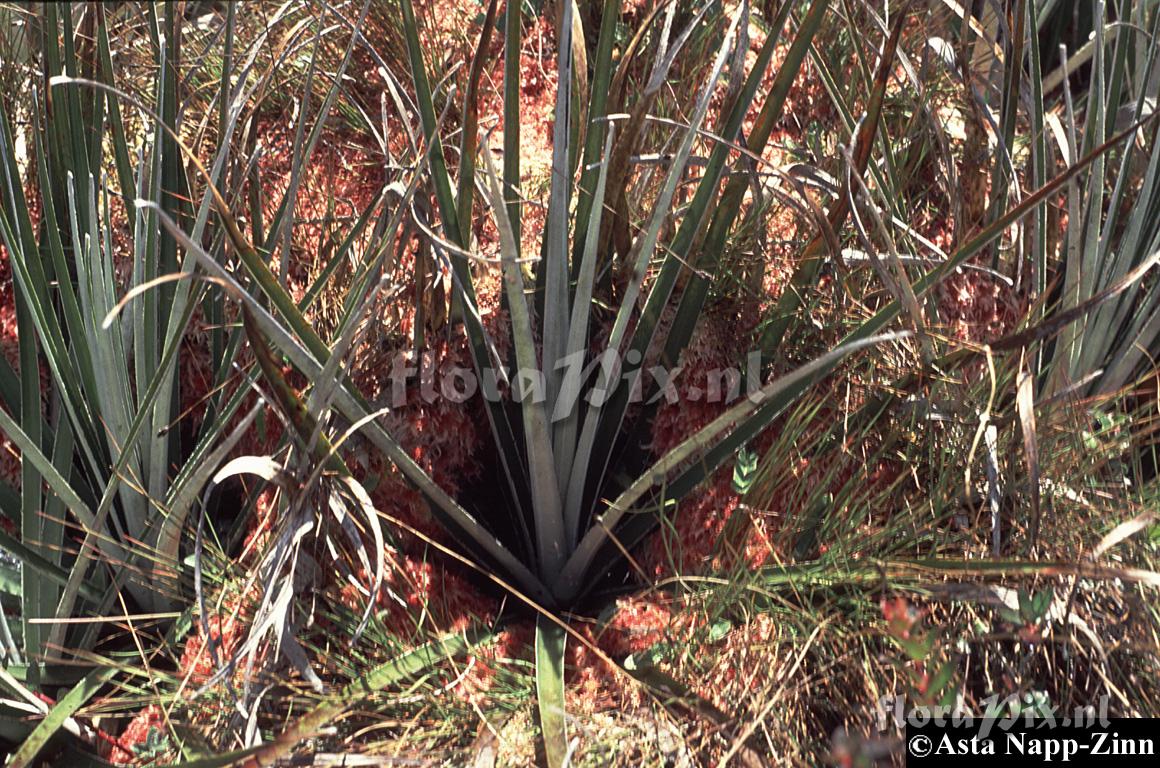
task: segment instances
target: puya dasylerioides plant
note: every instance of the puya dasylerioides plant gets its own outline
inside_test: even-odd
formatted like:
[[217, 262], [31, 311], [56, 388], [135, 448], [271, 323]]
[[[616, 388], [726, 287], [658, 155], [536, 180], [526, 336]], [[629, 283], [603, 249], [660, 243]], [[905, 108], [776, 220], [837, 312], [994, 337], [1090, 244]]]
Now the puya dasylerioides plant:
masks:
[[[1117, 156], [1098, 156], [1084, 176], [1067, 187], [1067, 223], [1060, 247], [1062, 282], [1058, 289], [1060, 310], [1070, 310], [1118, 288], [1125, 279], [1160, 255], [1160, 147], [1154, 122], [1139, 126]], [[1136, 125], [1156, 112], [1157, 62], [1160, 51], [1160, 11], [1146, 3], [1102, 2], [1094, 4], [1095, 44], [1092, 53], [1091, 86], [1082, 102], [1073, 105], [1070, 92], [1066, 92], [1067, 115], [1061, 132], [1046, 131], [1040, 53], [1034, 34], [1030, 36], [1031, 120], [1037, 134], [1032, 149], [1034, 182], [1042, 184], [1050, 158], [1060, 155], [1069, 165], [1128, 126]], [[1080, 397], [1108, 396], [1130, 385], [1153, 367], [1160, 352], [1160, 291], [1154, 281], [1133, 281], [1129, 287], [1096, 308], [1086, 321], [1069, 326], [1040, 359], [1041, 386], [1048, 397], [1072, 390]], [[1047, 293], [1048, 234], [1046, 206], [1036, 214], [1032, 244], [1037, 294]], [[1113, 6], [1116, 19], [1130, 20], [1133, 35], [1125, 25], [1109, 22], [1109, 5]], [[1036, 9], [1030, 7], [1030, 23], [1037, 23]], [[1058, 146], [1053, 153], [1048, 137], [1054, 137]]]
[[[237, 21], [231, 7], [222, 31], [227, 42], [216, 96], [221, 107], [216, 149], [205, 168], [180, 138], [182, 51], [193, 49], [193, 60], [217, 53], [220, 37], [183, 36], [180, 4], [148, 5], [134, 30], [158, 75], [138, 99], [127, 95], [117, 47], [124, 15], [104, 4], [77, 6], [48, 3], [25, 15], [22, 29], [36, 55], [0, 61], [6, 73], [28, 80], [29, 89], [0, 98], [0, 236], [13, 274], [20, 361], [19, 374], [0, 357], [0, 430], [21, 452], [20, 492], [0, 480], [0, 514], [15, 525], [0, 530], [0, 547], [13, 558], [0, 562], [0, 587], [7, 609], [0, 613], [3, 738], [23, 742], [15, 763], [28, 764], [61, 726], [91, 742], [96, 732], [70, 716], [120, 670], [102, 666], [88, 673], [69, 659], [91, 653], [106, 623], [71, 620], [139, 609], [193, 614], [183, 588], [188, 521], [216, 471], [253, 426], [263, 403], [243, 411], [250, 388], [227, 386], [246, 335], [225, 325], [220, 294], [190, 277], [206, 254], [191, 243], [208, 243], [217, 255], [243, 241], [218, 188], [227, 184], [237, 129], [246, 111], [296, 49], [283, 45], [267, 59], [258, 55], [263, 38], [235, 58], [230, 45]], [[212, 387], [205, 416], [192, 436], [180, 425], [188, 395], [178, 373], [194, 313], [200, 306], [209, 325]], [[272, 241], [295, 207], [289, 191], [269, 223]], [[341, 263], [370, 220], [366, 211], [334, 258]], [[293, 155], [297, 164], [307, 163], [324, 117]], [[53, 709], [40, 695], [74, 683], [77, 687]], [[355, 514], [365, 506], [353, 484], [343, 503]], [[367, 548], [380, 530], [374, 517], [366, 521]], [[276, 26], [294, 9], [288, 3], [269, 19]], [[119, 302], [124, 267], [132, 290]], [[383, 555], [364, 557], [381, 576]], [[340, 86], [335, 82], [324, 99], [324, 115]], [[142, 132], [133, 132], [136, 115], [149, 117]], [[29, 707], [46, 717], [38, 724], [28, 720]], [[354, 44], [338, 69], [340, 82]], [[301, 338], [315, 340], [301, 324]], [[222, 213], [222, 229], [210, 214]], [[189, 177], [186, 160], [199, 172]], [[299, 309], [283, 302], [286, 314]]]
[[[747, 181], [734, 175], [721, 191], [742, 126], [791, 17], [792, 3], [783, 4], [749, 73], [742, 72], [749, 3], [743, 2], [734, 9], [684, 125], [675, 129], [673, 158], [629, 248], [614, 248], [606, 216], [625, 216], [621, 201], [630, 182], [629, 158], [640, 151], [650, 111], [685, 43], [720, 7], [708, 2], [697, 7], [681, 31], [674, 30], [678, 4], [658, 8], [637, 33], [659, 35], [659, 53], [638, 96], [630, 101], [624, 89], [624, 58], [615, 74], [611, 51], [620, 7], [616, 0], [604, 2], [594, 60], [589, 64], [576, 4], [564, 1], [559, 10], [557, 88], [550, 193], [539, 258], [521, 252], [519, 117], [520, 18], [509, 5], [505, 18], [503, 178], [495, 170], [490, 147], [478, 142], [476, 66], [466, 90], [458, 182], [454, 185], [438, 137], [436, 112], [412, 2], [401, 3], [414, 87], [425, 133], [431, 145], [430, 170], [446, 245], [440, 249], [453, 276], [455, 313], [463, 322], [480, 379], [509, 362], [497, 359], [478, 312], [471, 265], [471, 221], [477, 157], [482, 157], [482, 184], [499, 232], [502, 282], [517, 370], [544, 384], [537, 397], [517, 376], [513, 403], [486, 397], [489, 421], [499, 450], [512, 526], [490, 528], [443, 501], [432, 504], [456, 536], [544, 609], [536, 627], [536, 671], [541, 724], [549, 765], [563, 764], [567, 750], [563, 712], [563, 655], [566, 630], [549, 613], [572, 606], [607, 574], [611, 564], [655, 526], [659, 512], [701, 483], [800, 394], [855, 349], [883, 341], [883, 336], [857, 339], [764, 386], [652, 464], [610, 467], [610, 460], [624, 441], [631, 393], [639, 386], [646, 355], [657, 342], [662, 315], [672, 307], [675, 313], [664, 346], [665, 362], [675, 362], [691, 337], [731, 227], [741, 211]], [[743, 149], [759, 157], [827, 8], [820, 0], [806, 10]], [[616, 259], [628, 280], [618, 299], [604, 354], [590, 355], [591, 319], [599, 272]], [[660, 242], [695, 144], [708, 130], [715, 139], [695, 193], [668, 242]], [[714, 125], [708, 121], [712, 99], [726, 73], [732, 84]], [[486, 21], [477, 58], [487, 49], [491, 26]], [[699, 270], [677, 290], [687, 264]], [[495, 19], [497, 2], [491, 0], [487, 20]]]
[[[477, 157], [482, 157], [482, 184], [499, 232], [504, 291], [517, 370], [543, 371], [544, 396], [486, 403], [503, 470], [512, 525], [487, 527], [444, 499], [432, 498], [432, 507], [456, 537], [543, 609], [536, 627], [536, 671], [541, 724], [549, 765], [563, 765], [568, 750], [563, 717], [563, 651], [566, 629], [551, 613], [573, 606], [604, 578], [613, 564], [655, 527], [660, 513], [705, 480], [772, 422], [793, 400], [855, 350], [893, 337], [880, 335], [903, 312], [921, 333], [918, 304], [943, 277], [959, 267], [1125, 136], [1111, 135], [1008, 210], [997, 211], [991, 222], [851, 333], [835, 348], [794, 372], [771, 381], [663, 456], [652, 457], [618, 449], [641, 442], [625, 417], [651, 351], [659, 346], [663, 363], [674, 366], [690, 340], [713, 281], [721, 276], [721, 255], [742, 207], [750, 181], [728, 163], [737, 147], [759, 159], [827, 10], [826, 2], [812, 2], [799, 18], [792, 3], [783, 3], [748, 74], [740, 72], [735, 49], [749, 20], [747, 1], [735, 7], [684, 125], [675, 129], [667, 172], [626, 248], [609, 231], [623, 228], [631, 157], [641, 153], [649, 113], [683, 46], [716, 6], [699, 5], [682, 31], [673, 32], [677, 3], [659, 7], [644, 23], [627, 52], [647, 33], [661, 36], [656, 60], [634, 100], [624, 89], [628, 53], [615, 69], [611, 55], [619, 2], [604, 2], [593, 62], [588, 62], [575, 2], [560, 3], [554, 140], [548, 208], [538, 255], [522, 253], [519, 154], [519, 17], [510, 11], [505, 17], [503, 170], [496, 174], [489, 146], [477, 146], [477, 67], [473, 67], [462, 114], [458, 183], [454, 185], [440, 145], [436, 112], [412, 1], [401, 1], [413, 85], [430, 153], [430, 173], [445, 242], [438, 247], [452, 274], [457, 315], [463, 323], [478, 374], [501, 367], [479, 315], [472, 276], [470, 226]], [[849, 177], [824, 217], [823, 230], [838, 232], [850, 211], [854, 177], [874, 171], [871, 155], [906, 10], [895, 15], [882, 43], [865, 114], [851, 131]], [[629, 276], [616, 301], [604, 354], [590, 355], [591, 314], [600, 274], [619, 259], [617, 273]], [[673, 201], [698, 137], [708, 135], [710, 148], [690, 204], [673, 217]], [[741, 128], [791, 19], [797, 26], [751, 130], [742, 140]], [[772, 361], [800, 302], [782, 301], [761, 340], [762, 361]], [[789, 294], [811, 289], [828, 244], [820, 232], [807, 246]], [[711, 99], [725, 73], [732, 82], [714, 124], [709, 121]], [[492, 1], [476, 57], [486, 51], [497, 4]], [[1039, 339], [1075, 313], [1028, 332]], [[1120, 282], [1140, 279], [1137, 268]]]
[[[134, 149], [119, 100], [98, 89], [57, 88], [57, 81], [83, 77], [109, 87], [116, 84], [109, 30], [115, 22], [109, 7], [97, 4], [76, 15], [68, 5], [43, 4], [33, 24], [26, 19], [22, 28], [37, 56], [2, 62], [30, 86], [0, 103], [0, 235], [13, 275], [20, 359], [19, 375], [0, 359], [0, 429], [20, 449], [22, 464], [20, 493], [0, 483], [0, 506], [5, 517], [17, 523], [15, 535], [0, 531], [0, 546], [21, 562], [20, 570], [4, 581], [4, 592], [19, 600], [21, 632], [11, 633], [0, 615], [6, 673], [17, 697], [44, 684], [74, 682], [80, 676], [59, 667], [65, 657], [90, 650], [99, 638], [100, 623], [70, 623], [68, 619], [119, 611], [122, 589], [146, 610], [172, 610], [178, 602], [176, 554], [186, 510], [205, 482], [202, 459], [217, 446], [234, 446], [257, 412], [241, 418], [242, 431], [227, 429], [242, 400], [206, 418], [191, 440], [172, 427], [182, 413], [178, 363], [193, 313], [206, 296], [203, 283], [171, 282], [135, 305], [111, 331], [104, 320], [117, 301], [119, 267], [128, 267], [132, 284], [143, 284], [179, 269], [178, 241], [159, 229], [153, 209], [135, 204], [138, 199], [186, 222], [195, 238], [201, 238], [210, 219], [208, 204], [196, 211], [185, 201], [190, 189], [178, 144], [158, 126]], [[180, 23], [177, 8], [149, 6], [142, 21], [159, 74], [154, 83], [157, 125], [177, 125], [179, 48], [173, 30]], [[215, 162], [215, 182], [223, 164]]]

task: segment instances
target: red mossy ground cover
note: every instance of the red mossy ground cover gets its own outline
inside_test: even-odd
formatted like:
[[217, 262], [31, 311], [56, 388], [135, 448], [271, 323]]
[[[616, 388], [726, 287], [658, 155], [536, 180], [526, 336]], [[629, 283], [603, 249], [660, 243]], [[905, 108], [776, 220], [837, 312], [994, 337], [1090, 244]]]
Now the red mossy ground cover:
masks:
[[[0, 244], [0, 354], [14, 370], [19, 370], [19, 354], [16, 310], [13, 292], [13, 279], [6, 248]], [[20, 488], [20, 464], [19, 451], [5, 434], [0, 437], [0, 478], [14, 488]]]
[[130, 720], [115, 743], [101, 741], [101, 750], [108, 761], [116, 765], [135, 765], [143, 763], [139, 751], [148, 744], [152, 734], [168, 734], [168, 729], [163, 711], [159, 705], [149, 705]]

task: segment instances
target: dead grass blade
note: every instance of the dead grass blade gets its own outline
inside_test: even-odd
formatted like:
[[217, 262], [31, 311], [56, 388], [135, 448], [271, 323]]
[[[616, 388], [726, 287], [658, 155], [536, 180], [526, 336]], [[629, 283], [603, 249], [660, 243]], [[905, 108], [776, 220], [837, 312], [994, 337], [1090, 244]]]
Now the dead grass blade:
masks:
[[1037, 544], [1040, 524], [1041, 507], [1040, 490], [1040, 471], [1034, 407], [1034, 379], [1025, 368], [1020, 371], [1017, 386], [1016, 405], [1021, 426], [1025, 458], [1027, 464], [1030, 486], [1032, 515], [1029, 536], [1029, 552], [1034, 552]]

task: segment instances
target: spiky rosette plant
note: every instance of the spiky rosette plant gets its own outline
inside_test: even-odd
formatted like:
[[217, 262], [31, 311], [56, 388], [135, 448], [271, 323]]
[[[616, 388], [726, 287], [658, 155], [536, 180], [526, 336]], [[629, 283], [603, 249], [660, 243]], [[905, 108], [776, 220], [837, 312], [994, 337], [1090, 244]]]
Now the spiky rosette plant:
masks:
[[[490, 147], [478, 141], [478, 66], [472, 67], [464, 104], [457, 182], [444, 159], [418, 24], [411, 1], [401, 3], [415, 94], [431, 150], [430, 173], [446, 243], [441, 249], [455, 283], [454, 307], [467, 333], [477, 374], [486, 382], [491, 371], [515, 367], [512, 401], [484, 398], [502, 469], [508, 514], [477, 521], [448, 498], [433, 498], [433, 507], [455, 536], [542, 609], [536, 630], [536, 664], [541, 724], [549, 765], [563, 765], [567, 751], [563, 711], [563, 658], [566, 627], [552, 613], [575, 606], [656, 523], [658, 514], [697, 486], [775, 418], [785, 406], [855, 349], [883, 341], [883, 336], [852, 340], [788, 375], [772, 381], [659, 458], [629, 451], [615, 468], [612, 460], [632, 432], [625, 418], [666, 319], [662, 361], [674, 365], [692, 335], [747, 188], [743, 173], [726, 180], [733, 151], [759, 158], [828, 5], [814, 1], [802, 17], [750, 134], [741, 144], [741, 130], [790, 21], [793, 4], [783, 4], [748, 75], [742, 71], [750, 9], [745, 1], [731, 11], [685, 124], [673, 128], [673, 156], [635, 236], [630, 236], [626, 198], [633, 179], [631, 157], [640, 153], [652, 109], [686, 42], [721, 9], [710, 2], [697, 7], [677, 29], [678, 5], [661, 6], [648, 18], [617, 69], [611, 56], [620, 3], [604, 2], [594, 60], [589, 64], [576, 4], [563, 1], [558, 14], [558, 70], [550, 193], [539, 255], [521, 250], [519, 95], [520, 18], [509, 4], [505, 17], [503, 179], [495, 170]], [[479, 156], [486, 202], [498, 226], [504, 300], [510, 313], [514, 360], [498, 360], [481, 321], [473, 279], [471, 219]], [[591, 353], [594, 308], [602, 298], [598, 275], [606, 269], [628, 277], [612, 309], [612, 325], [602, 354]], [[672, 238], [665, 238], [678, 186], [686, 180], [691, 152], [707, 134], [711, 150], [690, 205], [679, 215]], [[631, 98], [625, 77], [631, 54], [644, 34], [659, 35], [660, 43], [643, 89]], [[475, 61], [486, 54], [498, 2], [491, 0]], [[711, 121], [713, 96], [727, 76], [725, 102]], [[859, 139], [868, 148], [878, 116], [873, 114]], [[897, 32], [883, 54], [890, 61]]]
[[[187, 631], [193, 614], [187, 589], [190, 523], [195, 509], [208, 513], [204, 492], [219, 467], [252, 431], [263, 405], [246, 386], [231, 386], [244, 333], [227, 329], [220, 295], [194, 276], [201, 243], [215, 253], [241, 237], [219, 190], [230, 180], [234, 140], [247, 103], [258, 101], [294, 49], [278, 47], [263, 71], [254, 47], [236, 62], [231, 48], [236, 22], [232, 6], [219, 36], [187, 34], [180, 4], [115, 7], [51, 3], [0, 10], [24, 53], [0, 57], [3, 76], [21, 78], [27, 89], [0, 94], [0, 245], [12, 274], [20, 371], [0, 358], [0, 431], [20, 452], [19, 487], [0, 479], [0, 591], [6, 604], [0, 614], [1, 740], [21, 743], [12, 764], [30, 765], [62, 727], [92, 745], [103, 732], [72, 714], [96, 697], [123, 667], [96, 654], [109, 613], [179, 611]], [[188, 145], [200, 146], [208, 131], [182, 122], [185, 51], [199, 61], [225, 47], [219, 81], [205, 80], [220, 102], [220, 120], [209, 130], [218, 140], [206, 167]], [[125, 60], [136, 55], [157, 73], [147, 89], [135, 89]], [[269, 221], [271, 240], [283, 231], [294, 208], [292, 190]], [[365, 211], [333, 256], [340, 264], [367, 226], [371, 211]], [[325, 117], [294, 151], [295, 162], [306, 164]], [[381, 575], [383, 542], [363, 561]], [[349, 521], [351, 496], [329, 510]], [[269, 19], [275, 25], [296, 11], [288, 3]], [[127, 27], [141, 44], [130, 54], [123, 45]], [[216, 205], [231, 231], [222, 233], [211, 214]], [[364, 521], [369, 540], [381, 530], [374, 516]], [[190, 380], [181, 374], [200, 365], [204, 380]], [[324, 113], [339, 90], [336, 84], [326, 91]], [[155, 649], [135, 635], [142, 655]]]
[[[1115, 292], [1120, 294], [1098, 306], [1087, 321], [1069, 326], [1039, 361], [1043, 390], [1052, 397], [1068, 391], [1084, 396], [1105, 397], [1152, 373], [1160, 347], [1160, 291], [1154, 281], [1130, 280], [1125, 290], [1124, 279], [1154, 264], [1160, 248], [1160, 150], [1153, 120], [1124, 143], [1119, 157], [1097, 157], [1081, 183], [1069, 185], [1067, 192], [1067, 223], [1060, 247], [1062, 282], [1059, 299], [1060, 309], [1071, 310]], [[1060, 136], [1064, 158], [1068, 162], [1113, 138], [1124, 126], [1134, 126], [1156, 114], [1155, 97], [1139, 72], [1153, 72], [1160, 53], [1160, 13], [1141, 4], [1111, 2], [1094, 5], [1096, 29], [1109, 29], [1107, 41], [1093, 47], [1091, 87], [1073, 115], [1069, 100], [1066, 141]], [[1046, 121], [1038, 46], [1032, 34], [1030, 54], [1032, 94], [1031, 119], [1037, 130], [1032, 168], [1036, 183], [1045, 177], [1051, 153], [1046, 131], [1040, 130]], [[1046, 211], [1037, 211], [1033, 243], [1037, 295], [1048, 294], [1048, 243]], [[1149, 31], [1148, 43], [1133, 51], [1133, 41], [1109, 20], [1111, 13]], [[1037, 14], [1032, 7], [1029, 23], [1036, 24]]]
[[[20, 491], [2, 487], [0, 512], [16, 525], [0, 534], [0, 546], [22, 564], [18, 571], [7, 561], [3, 593], [18, 600], [21, 632], [9, 633], [6, 616], [0, 615], [9, 685], [23, 698], [63, 678], [51, 671], [71, 654], [91, 651], [99, 637], [96, 623], [77, 627], [70, 619], [123, 610], [122, 591], [148, 610], [172, 610], [178, 602], [177, 550], [188, 509], [208, 476], [201, 460], [222, 444], [233, 446], [253, 421], [255, 413], [229, 428], [242, 400], [217, 410], [190, 436], [178, 428], [187, 384], [179, 381], [179, 364], [192, 356], [183, 343], [204, 294], [202, 284], [170, 282], [131, 309], [111, 331], [105, 320], [125, 279], [141, 285], [178, 269], [177, 241], [159, 230], [152, 212], [134, 203], [136, 197], [188, 222], [194, 237], [202, 238], [208, 223], [209, 206], [197, 217], [187, 203], [189, 188], [177, 143], [159, 128], [132, 149], [121, 104], [101, 90], [52, 89], [56, 79], [83, 76], [110, 87], [116, 83], [109, 29], [117, 23], [115, 11], [94, 5], [78, 20], [71, 7], [48, 3], [25, 17], [19, 33], [40, 56], [0, 61], [6, 74], [26, 78], [27, 90], [5, 94], [0, 109], [0, 241], [13, 274], [19, 348], [20, 375], [0, 362], [0, 429], [21, 451]], [[181, 49], [175, 38], [176, 8], [148, 7], [141, 26], [151, 34], [158, 76], [153, 88], [159, 126], [178, 124], [176, 93]], [[98, 670], [91, 679], [107, 680], [108, 670]]]

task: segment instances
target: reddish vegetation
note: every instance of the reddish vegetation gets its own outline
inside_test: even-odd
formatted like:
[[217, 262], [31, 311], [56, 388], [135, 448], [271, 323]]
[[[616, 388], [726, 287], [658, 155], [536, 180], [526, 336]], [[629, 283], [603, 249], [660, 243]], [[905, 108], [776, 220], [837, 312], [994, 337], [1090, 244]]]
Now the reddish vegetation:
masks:
[[6, 248], [0, 244], [0, 354], [15, 368], [18, 364], [18, 343], [16, 310], [13, 292], [13, 278]]
[[[325, 131], [308, 163], [301, 166], [288, 265], [289, 291], [296, 300], [300, 300], [312, 283], [315, 276], [344, 238], [346, 233], [383, 185], [382, 162], [372, 156], [365, 139], [345, 130]], [[256, 131], [264, 151], [258, 166], [262, 183], [263, 221], [267, 226], [271, 223], [292, 181], [294, 132], [280, 120], [262, 121]], [[282, 234], [278, 233], [272, 267], [277, 275], [283, 247]], [[354, 256], [362, 257], [368, 237], [354, 247]]]
[[905, 598], [899, 596], [892, 600], [882, 599], [880, 604], [884, 618], [888, 625], [890, 632], [905, 639], [909, 637], [911, 629], [919, 617], [916, 611]]
[[[225, 586], [220, 608], [205, 618], [204, 624], [208, 625], [211, 643], [206, 642], [202, 618], [198, 616], [185, 640], [182, 655], [178, 662], [177, 675], [188, 689], [196, 689], [202, 686], [236, 654], [246, 639], [258, 595], [253, 587], [248, 595], [241, 594], [242, 582], [236, 581]], [[243, 552], [237, 561], [244, 566], [255, 567], [271, 534], [276, 512], [274, 491], [268, 489], [258, 497], [255, 525], [247, 537]], [[234, 671], [234, 684], [244, 679], [244, 671], [240, 667]], [[206, 603], [212, 606], [217, 604], [219, 596], [215, 595]], [[264, 658], [259, 648], [258, 659]]]
[[[18, 375], [19, 373], [19, 342], [18, 325], [14, 293], [14, 277], [6, 244], [0, 241], [0, 354]], [[6, 434], [0, 433], [0, 479], [19, 491], [21, 486], [20, 460], [19, 451]], [[32, 189], [25, 189], [31, 221], [34, 227], [39, 223], [39, 199], [33, 194], [28, 194]], [[41, 380], [41, 390], [45, 392], [48, 372], [43, 367], [39, 372]]]
[[253, 524], [245, 539], [239, 560], [246, 561], [251, 561], [260, 553], [264, 551], [270, 540], [277, 519], [278, 507], [278, 488], [266, 488], [258, 497], [255, 502], [255, 512]]
[[[377, 603], [378, 609], [386, 609], [388, 614], [384, 621], [403, 637], [409, 636], [418, 628], [416, 622], [422, 617], [422, 629], [430, 633], [460, 632], [476, 622], [484, 622], [494, 618], [499, 605], [483, 596], [471, 583], [458, 573], [448, 569], [440, 562], [419, 559], [413, 556], [395, 554], [383, 586], [378, 595]], [[341, 602], [354, 611], [361, 612], [366, 606], [365, 590], [348, 583], [341, 587], [340, 596]], [[365, 585], [368, 580], [365, 574], [360, 574], [360, 582]]]
[[964, 270], [951, 275], [938, 286], [939, 301], [938, 308], [940, 318], [953, 338], [977, 342], [991, 341], [1014, 330], [1025, 309], [1023, 300], [1004, 281], [985, 273], [973, 270]]
[[[709, 378], [716, 372], [742, 368], [754, 317], [750, 314], [750, 324], [726, 303], [705, 313], [680, 361], [682, 369], [674, 384], [677, 398], [665, 400], [658, 410], [652, 426], [652, 454], [661, 457], [719, 416], [733, 403], [726, 402], [729, 385], [723, 382], [719, 396], [711, 396]], [[738, 499], [731, 486], [732, 465], [727, 465], [716, 472], [706, 487], [695, 492], [680, 502], [673, 521], [676, 530], [657, 532], [645, 545], [641, 557], [650, 578], [672, 574], [674, 565], [682, 570], [703, 571], [717, 552], [725, 525], [737, 508]], [[680, 562], [673, 562], [674, 553]]]
[[667, 632], [674, 628], [674, 623], [677, 619], [667, 602], [659, 602], [656, 596], [638, 596], [618, 600], [617, 611], [607, 625], [601, 628], [598, 637], [601, 647], [608, 654], [616, 658], [645, 651], [664, 639]]
[[206, 682], [217, 670], [214, 664], [215, 653], [220, 665], [237, 650], [244, 631], [242, 619], [230, 615], [223, 618], [216, 615], [209, 617], [207, 621], [209, 625], [213, 648], [209, 647], [202, 634], [200, 621], [186, 643], [184, 652], [179, 665], [179, 673], [183, 678], [188, 678], [189, 684], [196, 687]]
[[[13, 281], [6, 248], [0, 244], [0, 353], [14, 370], [18, 369], [19, 358], [16, 311], [13, 293]], [[20, 463], [18, 451], [5, 434], [0, 439], [0, 479], [17, 489], [20, 487]]]
[[112, 748], [107, 758], [112, 763], [116, 765], [136, 765], [140, 763], [138, 756], [135, 749], [148, 745], [150, 734], [155, 731], [166, 732], [165, 720], [159, 705], [150, 705], [137, 714], [128, 724], [118, 740], [119, 743]]

